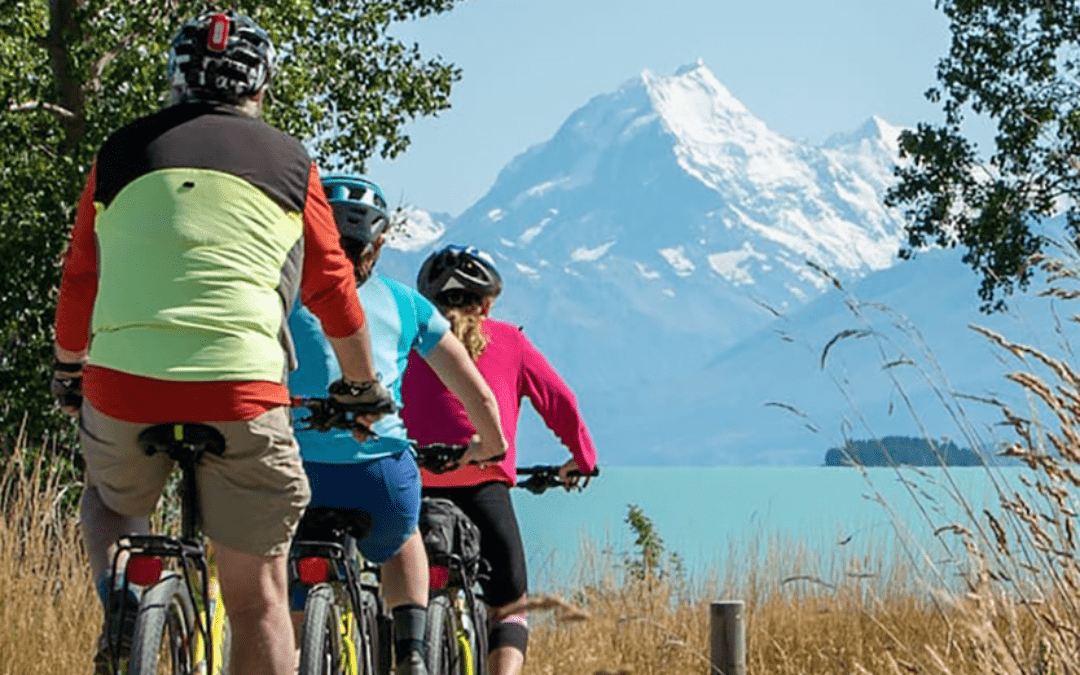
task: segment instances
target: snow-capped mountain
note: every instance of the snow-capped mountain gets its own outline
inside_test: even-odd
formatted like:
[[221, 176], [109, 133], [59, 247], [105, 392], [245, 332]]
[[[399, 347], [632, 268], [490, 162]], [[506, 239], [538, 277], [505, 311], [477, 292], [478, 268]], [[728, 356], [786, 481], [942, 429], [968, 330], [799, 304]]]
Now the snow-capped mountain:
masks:
[[665, 77], [645, 71], [613, 92], [600, 94], [572, 113], [552, 138], [523, 152], [505, 167], [488, 193], [457, 218], [437, 218], [415, 209], [379, 264], [386, 274], [411, 282], [424, 256], [438, 244], [473, 243], [495, 255], [506, 283], [495, 315], [519, 323], [575, 388], [594, 426], [625, 427], [632, 418], [657, 417], [665, 412], [632, 409], [640, 399], [615, 399], [613, 392], [661, 391], [670, 383], [698, 371], [721, 354], [834, 287], [830, 278], [844, 284], [893, 265], [900, 240], [900, 216], [882, 206], [883, 192], [893, 179], [899, 129], [874, 116], [851, 134], [837, 134], [820, 146], [789, 139], [772, 131], [731, 94], [700, 61]]
[[[805, 263], [810, 260], [845, 281], [891, 265], [898, 245], [898, 218], [883, 207], [880, 199], [896, 158], [897, 129], [876, 118], [851, 135], [835, 137], [818, 147], [776, 135], [730, 94], [705, 65], [698, 63], [665, 78], [646, 71], [614, 92], [597, 96], [571, 115], [551, 139], [524, 152], [502, 171], [488, 194], [450, 223], [436, 241], [472, 242], [492, 252], [501, 263], [508, 290], [500, 309], [534, 333], [563, 342], [575, 332], [588, 331], [601, 353], [610, 354], [610, 342], [626, 340], [646, 350], [627, 354], [666, 367], [656, 350], [673, 352], [671, 367], [691, 367], [772, 320], [771, 311], [797, 306], [823, 292], [829, 282]], [[596, 351], [580, 346], [567, 364], [576, 370], [590, 366]], [[404, 278], [412, 279], [419, 257], [407, 256]], [[633, 368], [605, 375], [623, 381]]]

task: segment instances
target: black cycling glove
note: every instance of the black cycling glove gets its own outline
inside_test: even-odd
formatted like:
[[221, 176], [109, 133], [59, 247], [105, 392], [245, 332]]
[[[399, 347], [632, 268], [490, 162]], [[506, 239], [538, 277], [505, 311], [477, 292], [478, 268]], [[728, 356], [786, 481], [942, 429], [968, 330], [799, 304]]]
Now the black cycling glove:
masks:
[[348, 382], [342, 378], [330, 384], [328, 391], [331, 398], [344, 409], [355, 414], [367, 415], [372, 414], [390, 414], [396, 411], [396, 406], [393, 398], [383, 385], [376, 380], [359, 383]]
[[83, 363], [69, 363], [54, 361], [52, 375], [49, 386], [50, 392], [56, 399], [58, 404], [66, 414], [77, 414], [83, 401], [82, 387], [82, 379]]

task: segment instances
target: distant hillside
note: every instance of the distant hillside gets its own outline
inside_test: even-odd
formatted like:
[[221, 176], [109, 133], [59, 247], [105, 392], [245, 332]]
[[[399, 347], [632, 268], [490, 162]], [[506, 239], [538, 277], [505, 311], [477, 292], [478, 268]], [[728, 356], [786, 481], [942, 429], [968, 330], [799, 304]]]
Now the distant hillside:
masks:
[[923, 438], [900, 436], [888, 436], [880, 439], [856, 440], [848, 441], [844, 448], [832, 448], [827, 451], [825, 458], [825, 466], [893, 466], [898, 465], [921, 466], [981, 466], [985, 464], [983, 456], [970, 448], [960, 448], [950, 440], [944, 439], [933, 441]]

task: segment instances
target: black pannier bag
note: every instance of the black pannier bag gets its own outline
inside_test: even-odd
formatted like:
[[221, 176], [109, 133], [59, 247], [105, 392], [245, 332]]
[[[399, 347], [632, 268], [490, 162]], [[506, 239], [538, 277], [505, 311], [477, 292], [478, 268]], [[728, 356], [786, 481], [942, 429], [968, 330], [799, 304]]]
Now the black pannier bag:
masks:
[[459, 556], [467, 574], [475, 579], [480, 565], [480, 533], [478, 527], [450, 500], [443, 498], [423, 498], [421, 505], [419, 519], [419, 527], [428, 557], [432, 564], [454, 568], [450, 563], [450, 555]]

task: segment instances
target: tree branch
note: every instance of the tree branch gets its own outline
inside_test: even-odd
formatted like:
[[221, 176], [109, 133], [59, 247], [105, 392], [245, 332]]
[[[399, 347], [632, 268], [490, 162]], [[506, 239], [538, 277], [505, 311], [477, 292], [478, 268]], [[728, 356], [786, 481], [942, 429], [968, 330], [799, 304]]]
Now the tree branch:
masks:
[[101, 76], [108, 64], [113, 60], [134, 41], [138, 38], [145, 36], [142, 32], [133, 32], [121, 39], [117, 46], [103, 53], [97, 60], [91, 68], [89, 81], [86, 83], [85, 88], [90, 91], [99, 91], [101, 84]]
[[29, 101], [24, 103], [12, 104], [8, 107], [8, 112], [30, 112], [42, 109], [52, 113], [61, 118], [74, 119], [76, 115], [71, 111], [63, 106], [45, 101]]

